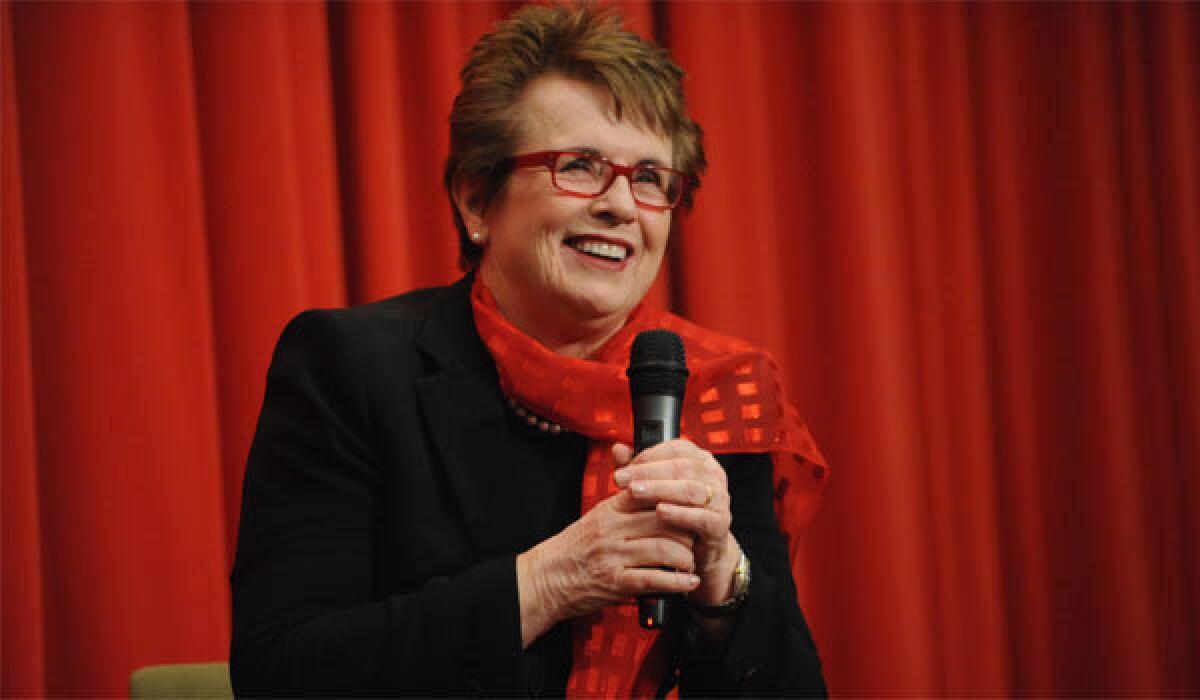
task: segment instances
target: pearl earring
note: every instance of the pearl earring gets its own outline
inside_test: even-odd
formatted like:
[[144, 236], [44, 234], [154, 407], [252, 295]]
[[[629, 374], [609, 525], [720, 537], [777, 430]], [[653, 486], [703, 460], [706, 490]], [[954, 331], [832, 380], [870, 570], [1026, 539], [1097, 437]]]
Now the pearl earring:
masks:
[[478, 243], [482, 241], [482, 232], [478, 231], [473, 232], [471, 237], [474, 242]]

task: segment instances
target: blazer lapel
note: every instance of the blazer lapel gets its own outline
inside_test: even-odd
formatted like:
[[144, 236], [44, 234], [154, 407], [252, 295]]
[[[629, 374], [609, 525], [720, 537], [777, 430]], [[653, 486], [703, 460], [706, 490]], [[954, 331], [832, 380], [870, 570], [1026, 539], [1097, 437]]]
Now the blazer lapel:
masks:
[[481, 560], [516, 552], [520, 536], [516, 531], [517, 519], [512, 517], [514, 500], [520, 497], [512, 479], [499, 466], [495, 457], [510, 448], [506, 420], [506, 410], [492, 359], [475, 330], [469, 295], [471, 275], [446, 290], [418, 337], [417, 344], [440, 369], [417, 381], [417, 392], [430, 434], [461, 505], [471, 538]]

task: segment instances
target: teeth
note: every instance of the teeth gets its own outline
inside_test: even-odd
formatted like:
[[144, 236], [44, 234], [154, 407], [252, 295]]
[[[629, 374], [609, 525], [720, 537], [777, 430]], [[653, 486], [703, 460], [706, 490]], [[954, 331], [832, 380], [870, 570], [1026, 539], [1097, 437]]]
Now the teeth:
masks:
[[625, 259], [627, 252], [625, 247], [620, 245], [593, 240], [572, 240], [567, 243], [579, 251], [596, 256], [616, 261], [620, 261]]

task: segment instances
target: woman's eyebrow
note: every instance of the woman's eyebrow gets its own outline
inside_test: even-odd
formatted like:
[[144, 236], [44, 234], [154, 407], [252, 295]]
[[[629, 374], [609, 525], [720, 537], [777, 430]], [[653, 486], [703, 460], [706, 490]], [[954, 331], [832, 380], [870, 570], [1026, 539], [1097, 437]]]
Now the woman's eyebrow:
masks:
[[[612, 159], [598, 149], [588, 146], [575, 146], [568, 149], [569, 151], [583, 153], [588, 155]], [[646, 166], [671, 167], [665, 163], [657, 157], [646, 157], [637, 161], [634, 165]]]

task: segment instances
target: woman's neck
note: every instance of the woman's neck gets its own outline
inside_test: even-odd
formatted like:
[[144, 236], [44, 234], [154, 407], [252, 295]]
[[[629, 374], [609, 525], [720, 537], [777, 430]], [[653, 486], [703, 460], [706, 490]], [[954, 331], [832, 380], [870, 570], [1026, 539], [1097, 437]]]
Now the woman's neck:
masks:
[[590, 359], [625, 323], [627, 317], [590, 319], [582, 321], [570, 317], [563, 309], [551, 308], [547, 305], [534, 305], [518, 303], [517, 295], [513, 294], [503, 280], [496, 279], [481, 267], [478, 273], [495, 300], [500, 314], [518, 329], [556, 354], [577, 359]]

